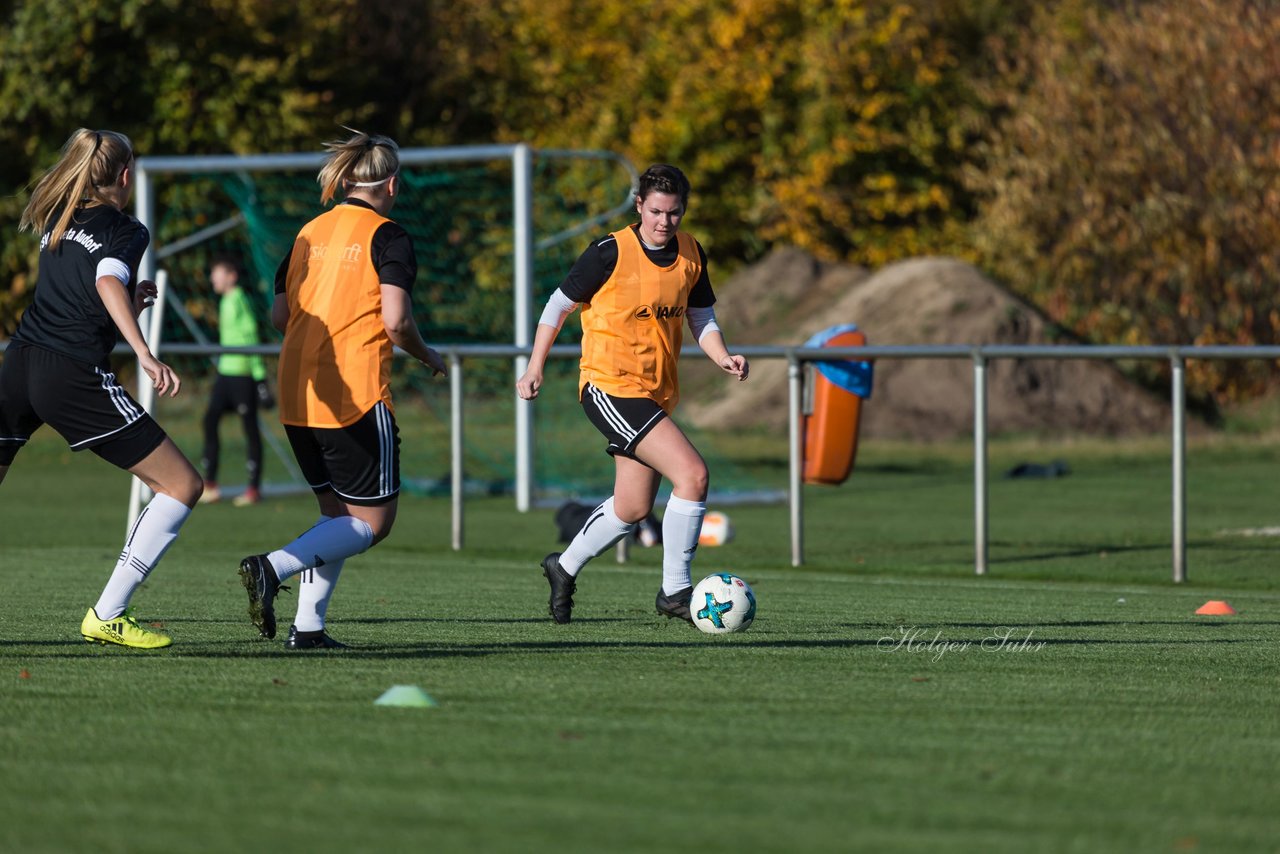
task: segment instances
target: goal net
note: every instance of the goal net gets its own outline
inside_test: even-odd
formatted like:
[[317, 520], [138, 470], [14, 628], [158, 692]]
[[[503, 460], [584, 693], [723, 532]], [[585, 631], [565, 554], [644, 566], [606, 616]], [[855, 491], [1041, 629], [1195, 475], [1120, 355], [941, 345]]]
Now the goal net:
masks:
[[[222, 254], [238, 257], [247, 269], [242, 284], [257, 312], [263, 343], [279, 343], [268, 319], [276, 270], [302, 225], [319, 212], [318, 164], [266, 168], [258, 157], [252, 169], [235, 167], [229, 158], [162, 158], [141, 161], [149, 172], [155, 265], [169, 274], [162, 334], [163, 342], [209, 345], [203, 356], [172, 356], [189, 375], [211, 377], [217, 348], [217, 298], [208, 282], [209, 263]], [[512, 159], [497, 157], [415, 163], [402, 156], [402, 193], [391, 216], [413, 236], [420, 274], [414, 290], [415, 320], [430, 345], [502, 343], [518, 340], [512, 294], [518, 256]], [[633, 168], [619, 158], [597, 152], [537, 152], [532, 161], [531, 327], [547, 299], [590, 239], [633, 222]], [[602, 455], [603, 439], [593, 431], [576, 404], [577, 359], [551, 360], [542, 396], [534, 407], [533, 496], [541, 504], [610, 493], [613, 468]], [[516, 477], [516, 407], [511, 359], [465, 360], [465, 464], [467, 491], [498, 495], [513, 491]], [[449, 494], [449, 388], [411, 360], [396, 361], [392, 379], [398, 407], [413, 414], [413, 425], [400, 421], [413, 440], [402, 443], [402, 476], [407, 492]], [[693, 438], [711, 464], [717, 490], [749, 494], [762, 486], [718, 455], [714, 437], [697, 435]], [[263, 426], [276, 436], [265, 463], [268, 493], [288, 486], [292, 465], [279, 427], [268, 413]], [[240, 441], [238, 426], [227, 420], [223, 443], [232, 446], [221, 480], [234, 485], [234, 444]], [[576, 319], [569, 320], [558, 342], [577, 343], [581, 331]], [[199, 168], [210, 159], [219, 161], [213, 169]]]

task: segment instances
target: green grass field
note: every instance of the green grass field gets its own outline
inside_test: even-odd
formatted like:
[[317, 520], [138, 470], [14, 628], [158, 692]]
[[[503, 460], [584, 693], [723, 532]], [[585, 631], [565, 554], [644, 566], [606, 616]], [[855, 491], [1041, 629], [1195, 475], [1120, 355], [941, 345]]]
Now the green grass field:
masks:
[[[1085, 852], [1274, 851], [1280, 838], [1279, 591], [1275, 541], [1220, 532], [1279, 523], [1280, 453], [1260, 440], [1217, 441], [1194, 446], [1190, 457], [1189, 584], [1170, 584], [1169, 471], [1165, 444], [1005, 440], [992, 444], [991, 574], [972, 576], [971, 464], [965, 444], [918, 447], [869, 443], [849, 484], [807, 492], [807, 566], [790, 568], [785, 506], [729, 508], [739, 535], [728, 547], [701, 550], [694, 575], [728, 568], [753, 583], [760, 611], [749, 633], [712, 638], [653, 614], [661, 556], [639, 548], [625, 567], [605, 555], [584, 572], [574, 624], [552, 625], [537, 561], [555, 546], [550, 510], [518, 515], [507, 497], [469, 502], [466, 550], [450, 551], [446, 501], [407, 495], [391, 539], [349, 564], [330, 613], [330, 630], [354, 650], [296, 655], [254, 636], [234, 568], [242, 555], [278, 545], [314, 521], [313, 501], [301, 495], [250, 508], [199, 507], [164, 563], [133, 601], [138, 614], [173, 634], [174, 647], [154, 654], [85, 645], [77, 623], [107, 577], [124, 533], [127, 480], [93, 456], [69, 454], [48, 431], [19, 457], [0, 493], [4, 540], [0, 592], [0, 841], [3, 851], [863, 851]], [[786, 475], [777, 437], [741, 437], [733, 453], [767, 479]], [[1064, 458], [1073, 474], [1053, 481], [1000, 480], [998, 472], [1017, 461]], [[395, 684], [419, 685], [439, 702], [434, 709], [379, 708], [372, 701]], [[1208, 598], [1230, 600], [1238, 616], [1206, 619], [1191, 613]], [[286, 627], [293, 600], [286, 594], [279, 605]], [[174, 433], [194, 453], [190, 427]]]

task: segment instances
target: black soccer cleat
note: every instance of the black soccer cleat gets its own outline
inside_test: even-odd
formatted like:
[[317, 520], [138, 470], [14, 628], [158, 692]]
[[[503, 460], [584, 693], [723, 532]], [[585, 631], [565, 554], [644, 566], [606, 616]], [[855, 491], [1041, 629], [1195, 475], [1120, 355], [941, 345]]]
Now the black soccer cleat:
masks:
[[274, 570], [265, 554], [246, 557], [240, 563], [239, 574], [249, 597], [249, 616], [264, 638], [275, 638], [277, 627], [274, 606], [274, 598], [281, 589], [288, 590], [282, 586]]
[[549, 613], [557, 624], [569, 624], [574, 604], [572, 597], [576, 589], [576, 579], [561, 568], [558, 560], [560, 553], [554, 552], [547, 555], [542, 562], [543, 573], [550, 585]]
[[298, 630], [295, 625], [291, 625], [288, 637], [284, 644], [285, 648], [289, 650], [334, 649], [346, 649], [350, 647], [332, 638], [323, 630], [302, 632]]
[[668, 596], [661, 588], [656, 596], [655, 605], [658, 614], [671, 618], [678, 618], [691, 623], [693, 622], [690, 610], [690, 604], [693, 590], [691, 586]]

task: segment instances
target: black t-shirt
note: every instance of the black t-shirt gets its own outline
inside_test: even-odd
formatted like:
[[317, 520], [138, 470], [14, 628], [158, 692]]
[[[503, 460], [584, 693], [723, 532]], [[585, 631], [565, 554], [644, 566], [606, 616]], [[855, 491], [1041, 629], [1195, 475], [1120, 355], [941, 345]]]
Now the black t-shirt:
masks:
[[[417, 273], [417, 262], [411, 237], [401, 225], [392, 221], [388, 221], [379, 226], [374, 233], [370, 250], [370, 260], [378, 275], [380, 283], [400, 287], [411, 293]], [[284, 293], [291, 252], [291, 248], [276, 271], [274, 289], [275, 294]], [[341, 204], [349, 204], [373, 210], [373, 206], [359, 199], [347, 199]]]
[[[135, 218], [111, 206], [99, 205], [76, 210], [56, 249], [49, 248], [50, 229], [42, 235], [37, 281], [33, 301], [23, 314], [13, 340], [44, 348], [105, 368], [109, 354], [117, 342], [118, 331], [96, 288], [101, 263], [113, 259], [127, 267], [129, 281], [123, 284], [132, 299], [139, 264], [150, 240], [148, 230]], [[56, 223], [60, 212], [55, 212], [49, 223]]]
[[[611, 234], [592, 242], [579, 257], [560, 286], [560, 290], [571, 300], [578, 303], [589, 303], [615, 270], [618, 257], [616, 238]], [[716, 299], [709, 280], [705, 251], [695, 239], [701, 263], [701, 275], [689, 293], [688, 307], [705, 308], [714, 305]], [[640, 244], [647, 258], [657, 266], [665, 268], [674, 264], [678, 256], [678, 240], [673, 237], [664, 247], [653, 249], [644, 244], [642, 239]], [[631, 229], [636, 232], [639, 226], [632, 224]]]

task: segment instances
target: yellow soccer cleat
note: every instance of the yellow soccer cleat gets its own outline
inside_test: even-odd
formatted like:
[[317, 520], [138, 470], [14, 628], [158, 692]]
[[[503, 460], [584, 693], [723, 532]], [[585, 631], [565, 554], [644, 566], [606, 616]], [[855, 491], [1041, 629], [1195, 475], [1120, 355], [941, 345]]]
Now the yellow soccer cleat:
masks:
[[103, 620], [98, 617], [93, 607], [87, 611], [81, 626], [81, 634], [87, 642], [104, 644], [111, 643], [133, 648], [148, 649], [155, 649], [169, 646], [173, 642], [169, 636], [141, 627], [128, 612], [109, 620]]

